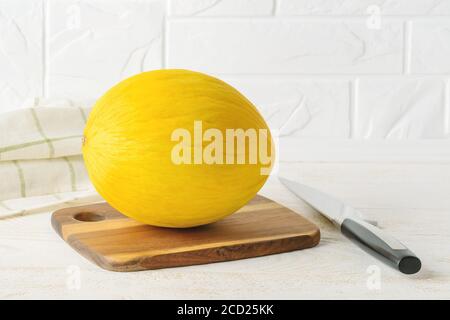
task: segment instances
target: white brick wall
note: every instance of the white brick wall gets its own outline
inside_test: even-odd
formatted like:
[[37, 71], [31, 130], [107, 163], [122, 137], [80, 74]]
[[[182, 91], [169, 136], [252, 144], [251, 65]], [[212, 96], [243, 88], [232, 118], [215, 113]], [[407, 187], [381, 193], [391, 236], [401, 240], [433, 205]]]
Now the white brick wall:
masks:
[[[137, 72], [161, 68], [186, 68], [206, 72], [222, 78], [238, 88], [259, 108], [273, 129], [280, 129], [289, 142], [289, 160], [334, 160], [345, 161], [402, 159], [439, 161], [450, 160], [449, 149], [450, 104], [450, 0], [137, 0], [0, 0], [0, 113], [24, 106], [26, 100], [35, 97], [87, 100], [98, 98], [109, 86]], [[292, 149], [298, 150], [295, 157]]]
[[26, 98], [41, 95], [43, 90], [43, 8], [42, 2], [31, 0], [0, 0], [0, 111], [6, 111], [11, 110], [21, 105]]
[[279, 13], [285, 15], [364, 15], [371, 11], [370, 9], [374, 6], [378, 7], [383, 15], [427, 15], [429, 16], [450, 14], [450, 0], [358, 0], [281, 0], [279, 3]]
[[275, 7], [275, 0], [197, 0], [171, 0], [169, 4], [169, 14], [172, 16], [271, 16]]
[[441, 138], [445, 136], [445, 120], [446, 114], [444, 97], [445, 91], [445, 84], [443, 80], [427, 79], [388, 79], [384, 80], [372, 79], [364, 79], [359, 82], [358, 112], [356, 125], [355, 137], [365, 139], [379, 138], [384, 139]]
[[232, 78], [227, 76], [222, 78], [239, 90], [259, 108], [270, 127], [277, 130], [281, 130], [284, 135], [299, 137], [322, 139], [329, 138], [337, 138], [348, 139], [350, 135], [349, 106], [350, 96], [350, 82], [345, 80], [299, 79], [300, 80], [278, 77], [248, 77]]
[[386, 22], [380, 30], [369, 30], [364, 21], [303, 21], [299, 19], [277, 18], [255, 20], [247, 19], [232, 20], [228, 19], [177, 20], [170, 23], [168, 30], [168, 67], [178, 67], [189, 66], [194, 69], [212, 73], [229, 74], [354, 74], [363, 73], [382, 74], [400, 73], [402, 69], [402, 24], [398, 22]]
[[69, 0], [48, 0], [47, 5], [47, 17], [48, 75], [47, 95], [51, 96], [77, 98], [96, 97], [113, 85], [123, 79], [141, 71], [162, 68], [162, 33], [164, 14], [164, 3], [160, 1], [152, 1], [94, 0], [87, 1]]

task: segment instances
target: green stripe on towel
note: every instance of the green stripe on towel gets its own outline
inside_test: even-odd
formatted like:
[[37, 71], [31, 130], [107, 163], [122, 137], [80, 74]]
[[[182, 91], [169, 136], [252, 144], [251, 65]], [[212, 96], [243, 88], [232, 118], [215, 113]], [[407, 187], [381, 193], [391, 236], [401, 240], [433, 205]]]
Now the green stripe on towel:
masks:
[[76, 175], [75, 170], [72, 163], [71, 162], [68, 157], [64, 157], [63, 159], [65, 160], [68, 166], [70, 175], [71, 183], [72, 192], [77, 190], [76, 185]]
[[40, 134], [46, 142], [48, 144], [49, 150], [49, 158], [53, 158], [54, 156], [54, 147], [52, 142], [45, 134], [43, 130], [38, 117], [34, 108], [30, 108], [31, 113], [35, 123], [37, 129]]
[[23, 170], [17, 160], [13, 161], [13, 162], [17, 169], [18, 176], [20, 183], [20, 191], [21, 197], [26, 197], [26, 187], [24, 175]]

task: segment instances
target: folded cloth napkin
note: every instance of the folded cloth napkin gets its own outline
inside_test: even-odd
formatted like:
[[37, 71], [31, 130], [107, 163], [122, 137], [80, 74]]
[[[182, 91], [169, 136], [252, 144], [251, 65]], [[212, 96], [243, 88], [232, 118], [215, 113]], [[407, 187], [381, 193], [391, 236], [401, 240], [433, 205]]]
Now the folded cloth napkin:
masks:
[[33, 106], [0, 114], [0, 219], [41, 211], [47, 211], [56, 206], [68, 205], [73, 202], [80, 203], [101, 201], [101, 197], [96, 193], [88, 177], [81, 154], [81, 147], [82, 135], [86, 120], [91, 108], [85, 105], [70, 102], [34, 100]]
[[0, 114], [0, 160], [46, 159], [55, 158], [80, 154], [82, 135], [87, 116], [90, 112], [90, 108], [77, 108], [65, 107], [57, 108], [31, 107]]

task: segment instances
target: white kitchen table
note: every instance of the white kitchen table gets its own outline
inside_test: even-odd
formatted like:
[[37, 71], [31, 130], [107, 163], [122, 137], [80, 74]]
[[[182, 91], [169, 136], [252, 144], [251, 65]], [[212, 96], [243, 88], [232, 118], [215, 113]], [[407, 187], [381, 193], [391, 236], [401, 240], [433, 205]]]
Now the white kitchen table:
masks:
[[423, 267], [418, 274], [410, 276], [404, 275], [382, 264], [345, 239], [332, 225], [307, 205], [295, 197], [274, 178], [270, 179], [260, 193], [303, 214], [320, 227], [322, 236], [320, 244], [315, 248], [263, 257], [223, 263], [128, 273], [117, 273], [103, 270], [81, 257], [57, 236], [50, 224], [50, 211], [0, 221], [0, 299], [82, 299], [106, 298], [119, 299], [143, 298], [148, 299], [266, 299], [360, 298], [364, 299], [417, 298], [450, 298], [450, 163], [282, 163], [280, 174], [307, 183], [342, 199], [361, 210], [367, 218], [377, 220], [380, 226], [403, 242], [422, 259]]

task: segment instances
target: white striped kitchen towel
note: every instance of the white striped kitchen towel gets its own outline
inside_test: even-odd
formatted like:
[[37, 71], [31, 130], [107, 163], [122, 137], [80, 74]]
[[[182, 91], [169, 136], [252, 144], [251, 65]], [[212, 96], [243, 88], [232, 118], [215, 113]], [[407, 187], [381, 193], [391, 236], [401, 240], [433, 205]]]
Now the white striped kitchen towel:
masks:
[[24, 108], [9, 112], [0, 114], [0, 219], [22, 215], [43, 210], [73, 202], [82, 203], [84, 198], [87, 202], [102, 201], [89, 181], [81, 154], [81, 144], [82, 134], [87, 117], [90, 111], [90, 105], [82, 105], [66, 101], [44, 101], [36, 99], [31, 107]]

